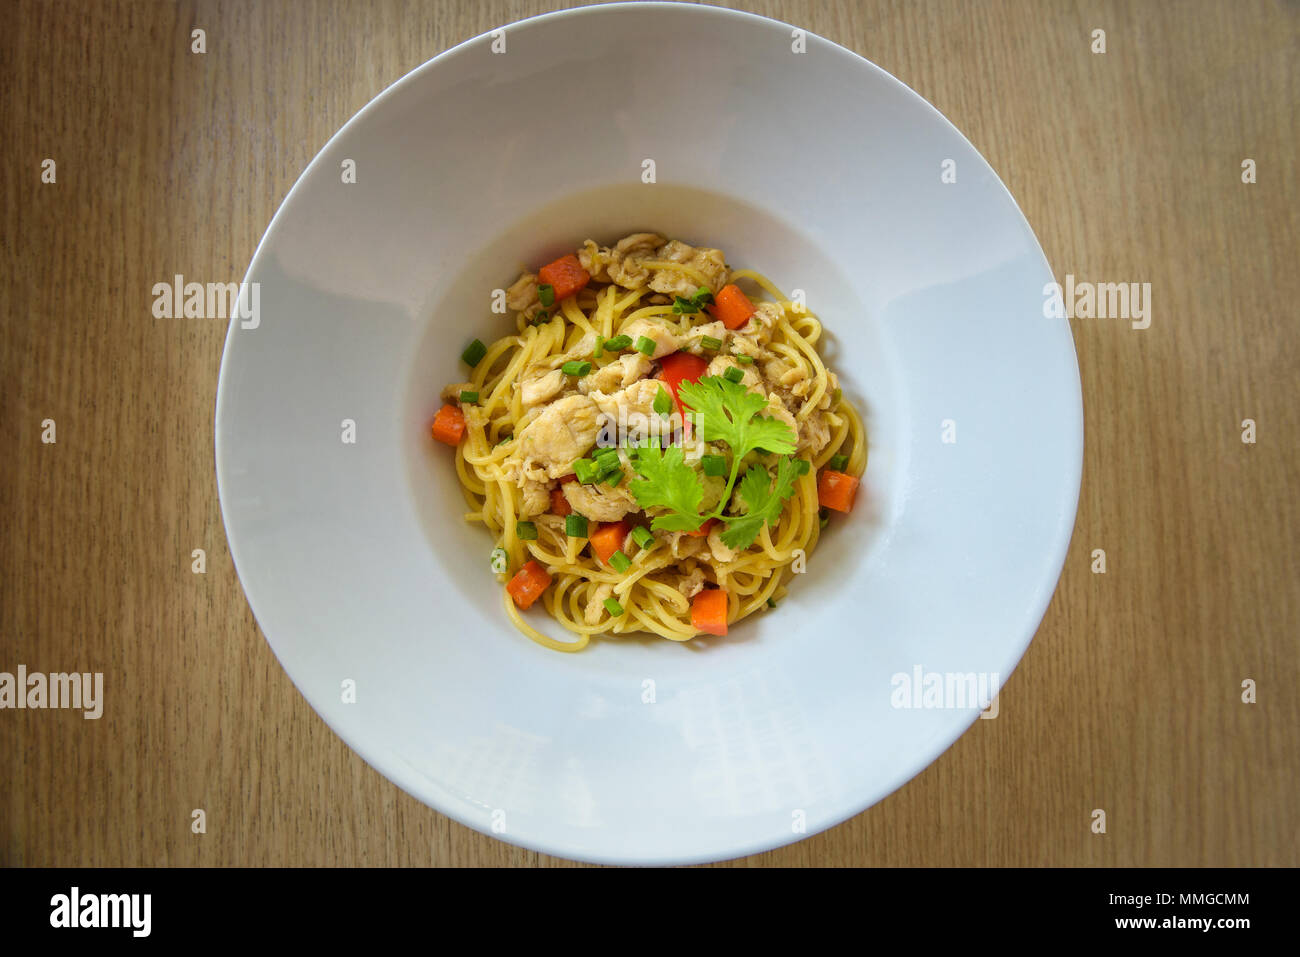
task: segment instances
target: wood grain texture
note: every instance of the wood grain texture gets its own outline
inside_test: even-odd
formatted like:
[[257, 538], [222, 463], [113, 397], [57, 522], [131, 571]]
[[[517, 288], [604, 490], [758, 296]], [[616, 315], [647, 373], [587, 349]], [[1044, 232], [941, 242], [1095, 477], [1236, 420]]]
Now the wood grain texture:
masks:
[[[871, 59], [932, 101], [980, 149], [1020, 203], [1059, 277], [1152, 283], [1152, 326], [1137, 332], [1120, 320], [1074, 320], [1087, 417], [1085, 471], [1076, 531], [1061, 582], [1036, 639], [1004, 691], [999, 719], [979, 722], [923, 774], [874, 808], [801, 844], [736, 862], [761, 865], [1300, 865], [1299, 569], [1296, 556], [1300, 358], [1296, 142], [1300, 11], [1294, 3], [790, 2], [767, 0], [744, 8], [806, 27]], [[153, 320], [150, 286], [173, 275], [238, 280], [272, 214], [311, 157], [350, 116], [395, 79], [452, 44], [556, 4], [461, 2], [31, 3], [9, 4], [0, 36], [0, 176], [4, 274], [0, 290], [0, 640], [0, 669], [104, 671], [110, 704], [99, 722], [68, 712], [0, 711], [0, 863], [8, 865], [455, 865], [568, 864], [484, 837], [422, 806], [365, 765], [318, 719], [278, 665], [250, 613], [226, 549], [213, 467], [213, 407], [225, 322]], [[207, 30], [208, 54], [189, 53], [190, 29]], [[207, 549], [207, 575], [190, 573], [190, 550]], [[190, 833], [190, 810], [207, 809], [208, 833]], [[1108, 573], [1090, 573], [1091, 549], [1106, 549]], [[1091, 809], [1106, 809], [1108, 833], [1090, 833]], [[40, 184], [43, 158], [57, 160], [57, 184]], [[1240, 162], [1257, 160], [1258, 183], [1241, 183]], [[1258, 682], [1258, 704], [1240, 702], [1244, 678]], [[1107, 53], [1089, 51], [1092, 29], [1106, 29]], [[57, 420], [57, 444], [41, 443], [44, 418]], [[1240, 422], [1257, 421], [1258, 442], [1242, 444]]]

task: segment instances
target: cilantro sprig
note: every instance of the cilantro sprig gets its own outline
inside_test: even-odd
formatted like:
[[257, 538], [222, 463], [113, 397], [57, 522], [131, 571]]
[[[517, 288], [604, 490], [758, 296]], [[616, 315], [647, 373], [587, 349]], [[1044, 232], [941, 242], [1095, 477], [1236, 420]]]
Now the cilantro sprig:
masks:
[[[726, 443], [732, 451], [726, 486], [714, 510], [702, 514], [703, 488], [699, 473], [685, 462], [681, 447], [636, 449], [633, 463], [640, 477], [629, 484], [630, 491], [643, 508], [660, 507], [668, 510], [651, 522], [654, 530], [687, 531], [698, 529], [709, 519], [717, 518], [728, 524], [721, 537], [729, 547], [744, 548], [752, 544], [764, 523], [775, 522], [793, 490], [793, 482], [807, 470], [807, 463], [794, 458], [796, 435], [786, 422], [760, 414], [769, 405], [767, 400], [723, 376], [713, 376], [679, 384], [678, 396], [693, 414], [699, 440]], [[739, 515], [722, 514], [735, 487], [742, 460], [755, 450], [780, 455], [774, 484], [765, 466], [750, 466], [737, 492], [747, 511]]]
[[662, 450], [654, 444], [648, 443], [633, 450], [633, 463], [639, 476], [629, 483], [629, 489], [642, 508], [659, 507], [666, 508], [668, 513], [654, 517], [651, 527], [655, 530], [680, 531], [694, 531], [706, 520], [699, 514], [703, 496], [703, 488], [694, 470], [685, 463], [683, 448], [674, 445]]

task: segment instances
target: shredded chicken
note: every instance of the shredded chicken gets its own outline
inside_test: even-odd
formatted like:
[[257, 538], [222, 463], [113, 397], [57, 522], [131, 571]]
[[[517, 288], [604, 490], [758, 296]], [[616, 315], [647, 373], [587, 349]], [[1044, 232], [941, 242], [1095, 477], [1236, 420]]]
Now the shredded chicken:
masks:
[[609, 393], [628, 386], [647, 375], [652, 367], [651, 360], [641, 353], [633, 352], [622, 356], [616, 361], [596, 370], [578, 382], [579, 390], [584, 393], [599, 392]]
[[696, 326], [691, 329], [684, 348], [695, 355], [712, 355], [718, 350], [714, 349], [706, 349], [703, 344], [703, 338], [708, 337], [721, 341], [725, 350], [730, 333], [721, 320]]
[[522, 493], [521, 514], [525, 516], [539, 515], [546, 512], [550, 505], [549, 483], [531, 480], [524, 480], [520, 485]]
[[659, 359], [680, 349], [680, 340], [673, 328], [664, 321], [650, 317], [646, 317], [626, 322], [619, 332], [632, 338], [634, 345], [642, 335], [656, 342], [656, 347], [650, 358]]
[[590, 396], [602, 413], [606, 414], [616, 423], [628, 424], [634, 415], [644, 416], [647, 421], [655, 414], [653, 404], [660, 391], [664, 386], [660, 380], [643, 378], [636, 381], [626, 388], [609, 395], [599, 392], [592, 392]]
[[807, 451], [811, 456], [815, 456], [824, 450], [830, 439], [830, 429], [823, 413], [819, 411], [814, 411], [799, 423], [797, 452], [801, 453]]
[[584, 609], [584, 622], [589, 625], [594, 625], [598, 624], [605, 610], [603, 602], [612, 596], [613, 589], [611, 584], [606, 583], [598, 586], [593, 592]]
[[645, 284], [650, 276], [650, 270], [643, 264], [646, 259], [654, 258], [655, 250], [664, 243], [664, 238], [654, 233], [639, 233], [630, 235], [621, 240], [612, 249], [602, 249], [600, 252], [605, 264], [609, 280], [627, 288], [635, 288]]
[[728, 272], [723, 253], [716, 249], [692, 246], [677, 240], [671, 240], [655, 251], [655, 260], [679, 263], [690, 268], [703, 277], [703, 284], [688, 273], [676, 269], [660, 267], [654, 269], [654, 274], [649, 283], [650, 288], [660, 293], [691, 298], [702, 284], [715, 293], [726, 284]]
[[569, 360], [569, 356], [555, 356], [530, 363], [520, 378], [520, 392], [522, 405], [528, 408], [550, 400], [563, 391], [569, 379], [560, 369], [564, 362]]
[[728, 368], [737, 367], [743, 372], [741, 383], [750, 391], [765, 395], [767, 391], [762, 378], [756, 368], [756, 364], [742, 364], [730, 356], [718, 355], [711, 361], [706, 371], [707, 376], [724, 376]]
[[606, 485], [584, 485], [573, 480], [562, 485], [563, 494], [575, 512], [591, 520], [601, 522], [611, 522], [618, 521], [630, 512], [639, 511], [640, 507], [632, 495], [627, 490], [626, 485], [612, 488]]
[[772, 302], [764, 301], [755, 304], [755, 312], [746, 323], [737, 331], [751, 338], [761, 345], [765, 345], [770, 341], [777, 322], [784, 317], [784, 312], [781, 306]]
[[509, 309], [522, 312], [539, 302], [539, 296], [537, 278], [535, 274], [525, 272], [506, 291], [506, 305]]
[[590, 398], [580, 395], [572, 395], [559, 399], [548, 406], [524, 428], [518, 438], [519, 454], [525, 463], [544, 468], [549, 478], [556, 478], [569, 473], [573, 462], [584, 455], [593, 445], [599, 433], [599, 409]]
[[705, 583], [705, 577], [702, 569], [697, 566], [688, 573], [680, 576], [675, 586], [686, 598], [690, 599], [703, 590]]

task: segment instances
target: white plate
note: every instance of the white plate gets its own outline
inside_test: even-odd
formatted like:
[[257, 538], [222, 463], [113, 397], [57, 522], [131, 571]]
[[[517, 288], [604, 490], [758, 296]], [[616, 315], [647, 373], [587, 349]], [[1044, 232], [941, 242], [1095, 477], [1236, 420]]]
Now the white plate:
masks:
[[[1071, 537], [1081, 473], [1083, 405], [1069, 324], [1042, 315], [1049, 265], [1013, 199], [971, 144], [917, 94], [857, 55], [810, 34], [801, 53], [792, 26], [723, 8], [624, 3], [550, 14], [504, 28], [505, 52], [493, 53], [491, 35], [468, 41], [433, 59], [379, 95], [324, 147], [286, 198], [254, 256], [246, 281], [260, 284], [259, 326], [231, 322], [217, 394], [217, 471], [230, 548], [251, 606], [279, 661], [318, 713], [364, 759], [409, 793], [468, 826], [547, 853], [597, 862], [710, 861], [763, 851], [837, 824], [879, 800], [927, 766], [974, 721], [980, 706], [899, 708], [897, 674], [985, 673], [1004, 682], [1029, 643], [1051, 596]], [[827, 356], [868, 418], [871, 456], [857, 510], [835, 523], [780, 609], [740, 624], [726, 640], [599, 640], [577, 656], [546, 651], [512, 629], [488, 566], [489, 534], [466, 523], [449, 453], [426, 439], [440, 387], [463, 376], [458, 356], [470, 338], [496, 339], [509, 323], [489, 311], [491, 291], [590, 236], [604, 242], [645, 228], [724, 249], [732, 266], [760, 269], [786, 290], [801, 289], [828, 329]], [[642, 183], [643, 160], [654, 159], [657, 183]], [[343, 419], [356, 422], [356, 443], [342, 442]], [[956, 183], [941, 182], [944, 160], [955, 161]], [[355, 161], [356, 183], [342, 182], [345, 160]], [[944, 420], [955, 423], [956, 442], [943, 442]]]

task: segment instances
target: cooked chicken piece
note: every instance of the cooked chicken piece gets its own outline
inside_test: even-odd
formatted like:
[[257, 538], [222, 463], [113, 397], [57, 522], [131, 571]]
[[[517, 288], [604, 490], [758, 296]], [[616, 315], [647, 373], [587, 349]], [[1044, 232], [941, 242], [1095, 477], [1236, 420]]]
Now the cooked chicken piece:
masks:
[[705, 583], [705, 577], [702, 569], [697, 566], [688, 573], [681, 576], [675, 586], [686, 598], [690, 599], [703, 590]]
[[525, 517], [543, 514], [549, 509], [550, 505], [549, 483], [525, 479], [520, 485], [522, 494], [521, 515]]
[[728, 546], [721, 540], [721, 534], [725, 529], [725, 524], [720, 523], [712, 528], [707, 537], [708, 544], [715, 561], [726, 563], [734, 560], [738, 552]]
[[721, 341], [725, 350], [729, 335], [729, 331], [721, 320], [696, 326], [692, 328], [687, 336], [683, 337], [686, 342], [685, 349], [695, 355], [712, 355], [719, 350], [705, 349], [702, 344], [702, 339], [707, 336]]
[[749, 356], [757, 360], [761, 361], [772, 355], [765, 348], [749, 337], [734, 332], [730, 339], [729, 346], [731, 354], [741, 354]]
[[598, 586], [587, 603], [584, 610], [584, 620], [586, 624], [595, 625], [601, 620], [602, 612], [606, 612], [603, 602], [612, 596], [613, 588], [611, 584], [606, 583]]
[[535, 361], [525, 368], [520, 378], [521, 401], [524, 407], [528, 408], [550, 400], [561, 392], [568, 383], [568, 377], [559, 369], [569, 356], [554, 356]]
[[631, 320], [618, 331], [632, 338], [634, 345], [642, 335], [657, 343], [651, 358], [657, 359], [676, 351], [680, 348], [680, 339], [674, 330], [665, 321], [650, 317]]
[[775, 356], [762, 363], [763, 374], [769, 382], [779, 384], [783, 376], [793, 368], [792, 364], [786, 358]]
[[755, 364], [742, 364], [732, 357], [719, 355], [711, 361], [706, 371], [706, 376], [724, 376], [728, 368], [735, 367], [741, 369], [743, 376], [741, 382], [748, 390], [765, 396], [767, 392], [762, 378]]
[[649, 284], [651, 289], [664, 294], [689, 298], [703, 285], [713, 292], [720, 290], [726, 283], [728, 272], [723, 253], [719, 250], [705, 247], [693, 247], [677, 240], [672, 240], [656, 250], [654, 259], [679, 263], [689, 267], [704, 277], [703, 283], [686, 273], [670, 268], [656, 268]]
[[592, 239], [587, 239], [577, 253], [577, 257], [581, 266], [588, 272], [594, 282], [610, 282], [607, 268], [610, 250], [608, 248], [602, 249]]
[[509, 309], [516, 311], [524, 311], [539, 302], [537, 275], [525, 272], [506, 291], [506, 304]]
[[824, 450], [830, 439], [830, 429], [822, 412], [815, 411], [810, 414], [800, 423], [798, 432], [799, 438], [797, 451], [801, 454], [807, 452], [809, 456], [814, 457]]
[[652, 367], [651, 360], [640, 353], [632, 352], [622, 356], [616, 361], [596, 370], [579, 381], [578, 388], [582, 393], [600, 392], [609, 393], [628, 386], [647, 375]]
[[772, 333], [778, 323], [784, 316], [784, 310], [776, 303], [766, 301], [755, 304], [755, 312], [744, 325], [737, 331], [750, 337], [759, 344], [766, 345], [771, 339]]
[[584, 455], [593, 445], [600, 431], [598, 406], [587, 396], [573, 395], [559, 399], [547, 406], [522, 431], [518, 438], [519, 454], [527, 468], [543, 467], [550, 478], [556, 478], [569, 473], [573, 462]]
[[562, 485], [563, 493], [574, 511], [590, 520], [600, 522], [613, 522], [621, 519], [630, 512], [638, 511], [640, 507], [626, 487], [626, 482], [620, 487], [610, 487], [604, 484], [596, 485], [584, 485], [573, 480]]
[[646, 284], [650, 277], [650, 270], [643, 264], [644, 260], [655, 258], [655, 252], [664, 242], [664, 238], [654, 233], [639, 233], [627, 236], [621, 240], [610, 250], [600, 250], [606, 261], [606, 270], [610, 280], [627, 288], [635, 288]]
[[787, 424], [793, 433], [797, 436], [799, 431], [799, 427], [794, 415], [789, 410], [779, 394], [774, 391], [768, 394], [769, 404], [768, 408], [762, 413], [773, 417]]
[[695, 555], [707, 547], [707, 539], [703, 536], [693, 536], [683, 532], [658, 532], [656, 536], [663, 536], [663, 540], [674, 559], [681, 559]]
[[442, 390], [441, 395], [442, 400], [447, 403], [456, 404], [460, 402], [460, 395], [462, 391], [475, 391], [475, 386], [469, 382], [450, 384]]
[[626, 388], [609, 395], [601, 392], [592, 392], [590, 396], [602, 413], [606, 414], [616, 423], [630, 423], [633, 414], [640, 414], [648, 420], [655, 415], [653, 404], [661, 389], [665, 389], [663, 383], [656, 379], [639, 379]]

